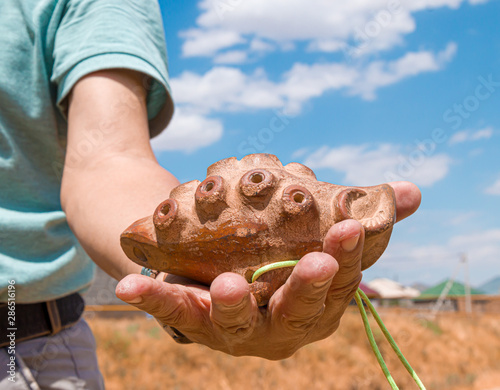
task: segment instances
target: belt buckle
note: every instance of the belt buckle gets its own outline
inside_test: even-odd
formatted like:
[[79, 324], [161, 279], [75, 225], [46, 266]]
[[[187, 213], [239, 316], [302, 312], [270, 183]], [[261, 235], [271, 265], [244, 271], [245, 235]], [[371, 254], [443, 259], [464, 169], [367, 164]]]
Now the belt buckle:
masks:
[[48, 315], [50, 323], [51, 333], [52, 335], [57, 333], [61, 331], [62, 329], [61, 320], [59, 311], [56, 300], [51, 300], [53, 301], [47, 301], [45, 302]]

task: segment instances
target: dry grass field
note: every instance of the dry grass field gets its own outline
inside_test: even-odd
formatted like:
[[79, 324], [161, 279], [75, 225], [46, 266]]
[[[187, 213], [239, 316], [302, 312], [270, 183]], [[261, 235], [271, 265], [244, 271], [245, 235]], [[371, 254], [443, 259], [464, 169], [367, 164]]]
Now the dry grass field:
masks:
[[[390, 388], [380, 370], [366, 338], [359, 313], [353, 308], [346, 313], [336, 334], [327, 339], [304, 348], [285, 361], [269, 361], [248, 357], [234, 358], [198, 345], [177, 345], [158, 326], [155, 321], [140, 317], [132, 317], [109, 319], [94, 317], [89, 318], [89, 323], [93, 330], [97, 341], [100, 365], [104, 375], [107, 389], [146, 389], [201, 390], [258, 389], [266, 390], [299, 389], [373, 390]], [[454, 314], [444, 314], [434, 321], [424, 320], [412, 312], [394, 309], [380, 310], [383, 319], [405, 355], [429, 390], [500, 390], [500, 316], [495, 315], [468, 318]], [[400, 389], [418, 389], [397, 359], [372, 320], [372, 326], [383, 355]]]

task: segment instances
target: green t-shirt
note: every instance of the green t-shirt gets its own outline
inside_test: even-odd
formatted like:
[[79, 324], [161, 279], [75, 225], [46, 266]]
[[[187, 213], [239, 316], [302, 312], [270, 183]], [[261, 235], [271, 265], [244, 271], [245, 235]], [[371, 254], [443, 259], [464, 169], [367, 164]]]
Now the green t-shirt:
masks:
[[[93, 264], [83, 250], [70, 230], [60, 204], [60, 183], [66, 145], [67, 123], [65, 119], [65, 98], [78, 80], [85, 75], [102, 69], [123, 68], [140, 71], [152, 78], [147, 100], [151, 136], [156, 135], [167, 125], [173, 110], [168, 81], [167, 56], [160, 10], [156, 0], [0, 0], [0, 301], [6, 301], [7, 281], [16, 280], [16, 302], [35, 302], [53, 299], [87, 288], [93, 276]], [[90, 133], [88, 143], [95, 142]]]

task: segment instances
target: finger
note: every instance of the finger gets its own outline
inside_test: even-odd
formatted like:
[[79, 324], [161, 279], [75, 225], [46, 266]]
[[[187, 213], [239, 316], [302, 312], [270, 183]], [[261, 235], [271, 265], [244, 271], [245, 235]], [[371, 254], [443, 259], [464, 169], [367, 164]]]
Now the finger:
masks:
[[342, 221], [332, 226], [325, 237], [323, 245], [323, 251], [334, 257], [337, 261], [339, 265], [339, 270], [333, 279], [330, 289], [329, 295], [334, 296], [343, 297], [358, 285], [361, 278], [361, 262], [364, 240], [364, 230], [361, 224], [357, 221], [351, 219]]
[[333, 257], [325, 253], [314, 252], [306, 255], [298, 262], [284, 286], [277, 291], [273, 296], [269, 304], [269, 309], [272, 313], [273, 321], [278, 321], [277, 325], [282, 327], [286, 336], [291, 337], [303, 338], [304, 334], [314, 327], [324, 310], [324, 305], [327, 293], [333, 278], [339, 268], [337, 263]]
[[116, 288], [116, 293], [117, 297], [130, 304], [152, 315], [164, 324], [177, 328], [183, 331], [199, 331], [199, 329], [206, 321], [203, 314], [207, 312], [210, 304], [210, 297], [208, 291], [204, 292], [201, 290], [197, 292], [190, 288], [178, 285], [170, 284], [141, 275], [137, 275], [133, 274], [126, 277], [120, 281]]
[[397, 218], [396, 223], [406, 218], [411, 215], [417, 210], [420, 205], [421, 201], [421, 193], [419, 189], [415, 184], [405, 181], [400, 181], [396, 182], [387, 183], [392, 186], [394, 190], [396, 198], [396, 216]]
[[242, 276], [232, 273], [225, 273], [218, 276], [211, 284], [210, 291], [212, 303], [211, 308], [210, 317], [214, 325], [222, 332], [221, 336], [229, 340], [225, 341], [231, 343], [236, 339], [241, 342], [252, 333], [257, 315], [258, 311], [257, 304], [254, 297], [250, 293], [249, 284]]
[[364, 240], [364, 230], [359, 222], [354, 220], [345, 220], [334, 225], [328, 232], [324, 240], [323, 247], [323, 251], [335, 257], [339, 265], [339, 270], [333, 279], [328, 292], [326, 303], [325, 312], [318, 324], [316, 333], [313, 336], [313, 340], [318, 340], [327, 337], [336, 330], [343, 314], [352, 299], [361, 280], [361, 262]]

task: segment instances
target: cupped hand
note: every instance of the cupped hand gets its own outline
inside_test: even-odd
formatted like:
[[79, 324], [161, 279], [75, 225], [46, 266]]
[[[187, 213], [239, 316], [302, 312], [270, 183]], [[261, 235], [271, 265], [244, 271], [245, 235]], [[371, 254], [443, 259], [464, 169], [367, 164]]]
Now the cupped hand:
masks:
[[[235, 356], [250, 355], [275, 360], [289, 357], [302, 346], [329, 336], [337, 329], [341, 317], [352, 298], [361, 280], [361, 259], [364, 241], [364, 229], [356, 220], [346, 220], [334, 225], [328, 232], [324, 240], [323, 252], [309, 253], [300, 260], [285, 284], [275, 292], [266, 308], [259, 308], [254, 297], [250, 294], [248, 282], [241, 275], [226, 273], [218, 276], [209, 288], [169, 274], [164, 282], [141, 275], [129, 275], [118, 284], [116, 291], [119, 298], [153, 315], [159, 322], [176, 328], [192, 341]], [[420, 192], [416, 186], [407, 182], [390, 183], [395, 190], [398, 222], [415, 212], [420, 203]]]

